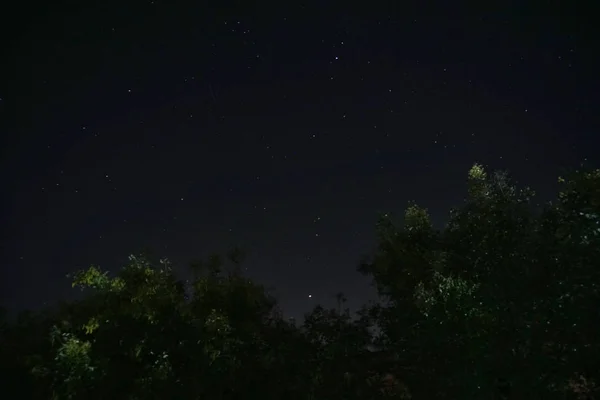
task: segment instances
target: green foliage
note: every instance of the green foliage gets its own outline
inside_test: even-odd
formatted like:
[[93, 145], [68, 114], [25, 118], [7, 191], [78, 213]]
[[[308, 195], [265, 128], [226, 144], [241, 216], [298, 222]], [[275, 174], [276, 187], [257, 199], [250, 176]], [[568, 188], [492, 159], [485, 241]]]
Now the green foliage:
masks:
[[444, 275], [435, 271], [431, 283], [427, 289], [424, 283], [420, 282], [415, 289], [415, 300], [426, 317], [433, 312], [436, 306], [442, 306], [444, 314], [448, 317], [458, 316], [477, 315], [479, 311], [472, 304], [478, 289], [478, 284], [469, 282], [459, 277], [454, 277], [450, 275]]
[[468, 196], [464, 205], [451, 211], [447, 225], [441, 230], [434, 229], [427, 211], [411, 202], [399, 224], [387, 213], [377, 220], [378, 245], [369, 258], [358, 269], [372, 279], [383, 301], [363, 307], [354, 317], [344, 306], [346, 299], [342, 293], [336, 294], [337, 309], [314, 308], [299, 326], [284, 319], [272, 294], [242, 275], [240, 266], [246, 256], [240, 249], [191, 263], [191, 282], [178, 279], [167, 259], [153, 261], [147, 256], [131, 255], [126, 265], [113, 276], [95, 266], [72, 274], [72, 284], [85, 292], [83, 300], [61, 304], [56, 310], [22, 314], [11, 323], [0, 312], [0, 359], [8, 392], [30, 399], [236, 399], [247, 398], [303, 400], [354, 399], [495, 399], [512, 398], [575, 399], [594, 398], [600, 391], [600, 347], [597, 325], [600, 296], [600, 171], [581, 168], [560, 178], [561, 190], [556, 201], [536, 212], [532, 204], [534, 193], [528, 188], [519, 188], [505, 172], [489, 173], [479, 164], [468, 171]]
[[469, 197], [463, 207], [452, 211], [449, 222], [444, 230], [432, 232], [425, 213], [412, 204], [407, 210], [404, 227], [399, 229], [390, 221], [379, 225], [380, 245], [372, 260], [363, 264], [359, 270], [372, 277], [381, 294], [386, 294], [389, 303], [378, 311], [378, 323], [383, 333], [382, 346], [411, 371], [403, 375], [408, 388], [416, 398], [565, 398], [582, 392], [582, 379], [586, 382], [586, 390], [591, 390], [598, 379], [600, 349], [594, 322], [600, 302], [600, 234], [600, 171], [577, 170], [560, 180], [563, 187], [557, 202], [549, 204], [540, 212], [535, 212], [531, 202], [534, 193], [528, 188], [518, 189], [505, 172], [488, 174], [481, 165], [475, 165], [469, 172], [468, 181]]
[[73, 278], [72, 287], [79, 287], [82, 289], [87, 288], [87, 287], [101, 290], [106, 289], [110, 287], [110, 280], [107, 272], [102, 272], [98, 267], [92, 266], [86, 270], [80, 271], [74, 274]]
[[405, 229], [410, 232], [427, 232], [432, 228], [430, 218], [426, 210], [419, 207], [415, 204], [412, 204], [406, 209], [405, 214]]

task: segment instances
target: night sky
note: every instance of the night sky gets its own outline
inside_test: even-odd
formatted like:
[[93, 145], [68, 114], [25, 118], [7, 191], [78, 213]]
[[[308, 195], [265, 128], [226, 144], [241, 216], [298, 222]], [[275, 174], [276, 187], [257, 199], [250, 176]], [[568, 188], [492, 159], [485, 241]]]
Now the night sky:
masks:
[[184, 279], [189, 261], [239, 245], [249, 252], [244, 273], [275, 290], [287, 315], [298, 317], [318, 303], [333, 305], [335, 292], [344, 291], [352, 309], [376, 296], [368, 280], [355, 271], [361, 257], [374, 249], [377, 214], [388, 211], [400, 216], [411, 199], [430, 210], [435, 224], [442, 228], [450, 208], [463, 202], [467, 171], [475, 161], [494, 169], [508, 169], [519, 183], [536, 188], [542, 200], [553, 195], [561, 169], [600, 155], [598, 97], [600, 90], [598, 47], [592, 42], [598, 31], [583, 18], [590, 10], [507, 6], [493, 12], [439, 8], [425, 12], [409, 9], [377, 9], [367, 1], [362, 8], [290, 5], [220, 9], [162, 1], [131, 2], [116, 4], [30, 7], [8, 17], [12, 25], [6, 27], [0, 107], [2, 196], [2, 266], [0, 301], [11, 309], [34, 308], [73, 296], [66, 273], [94, 264], [113, 271], [123, 266], [129, 253], [151, 248], [157, 257], [168, 257]]

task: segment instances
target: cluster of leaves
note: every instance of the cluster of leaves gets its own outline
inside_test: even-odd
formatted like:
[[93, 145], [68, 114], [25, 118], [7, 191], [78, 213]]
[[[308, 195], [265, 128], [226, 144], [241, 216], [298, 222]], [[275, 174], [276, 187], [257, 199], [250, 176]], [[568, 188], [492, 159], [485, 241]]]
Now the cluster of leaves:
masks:
[[397, 228], [387, 215], [379, 223], [380, 245], [375, 255], [361, 266], [361, 271], [372, 277], [380, 293], [387, 301], [378, 318], [382, 333], [381, 346], [400, 360], [395, 371], [407, 385], [415, 398], [592, 398], [600, 381], [600, 342], [596, 323], [600, 315], [600, 171], [578, 170], [559, 180], [563, 187], [557, 201], [536, 212], [531, 201], [534, 193], [527, 188], [518, 190], [505, 173], [488, 174], [481, 166], [475, 165], [469, 173], [468, 186], [469, 197], [463, 207], [452, 211], [449, 223], [443, 230], [433, 230], [425, 210], [413, 205], [407, 209], [403, 225]]
[[4, 362], [19, 374], [13, 381], [30, 385], [11, 388], [22, 397], [45, 399], [235, 399], [250, 398], [273, 399], [317, 399], [338, 398], [339, 393], [347, 393], [347, 399], [359, 398], [359, 394], [380, 393], [376, 372], [362, 369], [370, 338], [367, 319], [355, 320], [349, 314], [317, 307], [301, 326], [283, 318], [274, 299], [264, 288], [241, 276], [238, 256], [230, 255], [234, 267], [225, 272], [221, 257], [213, 256], [206, 262], [194, 262], [192, 268], [195, 278], [190, 282], [178, 281], [167, 259], [153, 265], [146, 256], [130, 256], [129, 263], [114, 277], [94, 266], [72, 275], [73, 285], [87, 292], [81, 301], [63, 304], [57, 311], [19, 322], [2, 332], [3, 349], [13, 349]]
[[358, 269], [372, 279], [382, 298], [379, 303], [363, 307], [355, 317], [341, 307], [346, 299], [338, 293], [338, 309], [315, 308], [299, 326], [283, 317], [274, 298], [261, 286], [250, 281], [239, 272], [244, 256], [238, 249], [228, 254], [229, 268], [220, 256], [212, 256], [205, 262], [192, 263], [192, 281], [178, 280], [167, 259], [153, 264], [148, 257], [131, 256], [128, 263], [115, 277], [95, 266], [72, 274], [73, 286], [86, 291], [84, 298], [44, 314], [23, 314], [11, 324], [0, 318], [0, 352], [5, 392], [31, 399], [238, 399], [247, 398], [304, 400], [409, 398], [420, 399], [500, 399], [504, 398], [591, 399], [600, 392], [600, 343], [596, 321], [600, 315], [600, 171], [577, 170], [561, 180], [562, 189], [556, 201], [537, 211], [532, 205], [533, 191], [516, 187], [505, 173], [489, 174], [477, 164], [469, 172], [467, 202], [452, 212], [446, 228], [435, 230], [426, 210], [411, 203], [400, 225], [386, 213], [377, 224], [378, 249]]

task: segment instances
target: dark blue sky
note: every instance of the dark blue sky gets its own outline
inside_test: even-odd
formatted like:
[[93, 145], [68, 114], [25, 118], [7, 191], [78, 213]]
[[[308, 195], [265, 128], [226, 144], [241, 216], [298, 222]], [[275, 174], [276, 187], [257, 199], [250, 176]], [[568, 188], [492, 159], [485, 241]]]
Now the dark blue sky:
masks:
[[1, 301], [11, 308], [35, 307], [70, 295], [70, 286], [64, 274], [93, 263], [111, 271], [120, 268], [129, 253], [148, 248], [172, 260], [182, 276], [190, 260], [238, 245], [248, 250], [247, 275], [276, 288], [285, 312], [297, 316], [317, 303], [334, 304], [333, 294], [344, 290], [352, 308], [374, 297], [367, 280], [354, 271], [361, 257], [373, 250], [375, 221], [379, 212], [401, 213], [410, 199], [428, 208], [440, 227], [450, 207], [460, 204], [464, 196], [466, 172], [474, 162], [510, 171], [518, 180], [550, 198], [560, 170], [598, 154], [599, 48], [592, 42], [597, 30], [585, 18], [586, 10], [570, 8], [537, 10], [507, 5], [501, 10], [425, 10], [293, 6], [219, 9], [148, 1], [114, 5], [68, 7], [60, 4], [12, 15], [22, 29], [7, 29], [9, 71], [0, 92], [3, 197]]

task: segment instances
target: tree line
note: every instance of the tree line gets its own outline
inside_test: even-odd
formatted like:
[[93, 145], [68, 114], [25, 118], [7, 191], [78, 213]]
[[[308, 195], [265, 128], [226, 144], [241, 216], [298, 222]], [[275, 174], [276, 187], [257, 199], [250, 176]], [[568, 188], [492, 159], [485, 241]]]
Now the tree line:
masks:
[[450, 211], [449, 221], [443, 229], [433, 229], [427, 210], [411, 203], [400, 220], [384, 213], [377, 222], [378, 245], [357, 267], [376, 287], [382, 301], [364, 306], [355, 314], [344, 308], [345, 296], [337, 294], [338, 307], [329, 310], [318, 305], [297, 324], [284, 317], [271, 293], [242, 274], [243, 253], [236, 249], [225, 256], [216, 255], [190, 265], [192, 279], [184, 282], [175, 275], [168, 260], [131, 255], [128, 264], [113, 275], [95, 266], [71, 274], [73, 286], [84, 290], [84, 297], [39, 313], [21, 313], [14, 321], [3, 317], [0, 323], [0, 362], [2, 370], [2, 398], [51, 399], [215, 399], [310, 400], [361, 399], [595, 399], [600, 393], [600, 171], [581, 167], [558, 179], [561, 187], [557, 197], [540, 209], [533, 206], [534, 191], [517, 186], [505, 172], [489, 172], [475, 164], [468, 173], [468, 193], [464, 204]]

